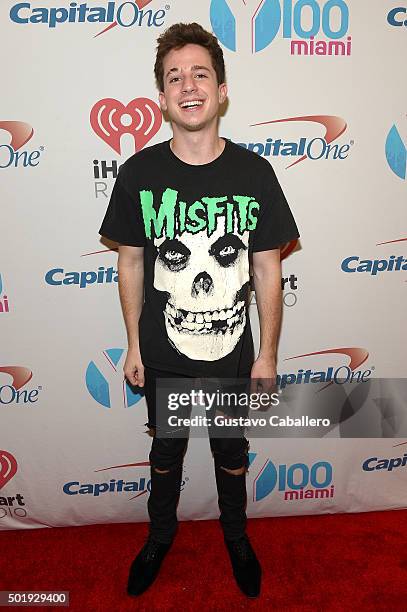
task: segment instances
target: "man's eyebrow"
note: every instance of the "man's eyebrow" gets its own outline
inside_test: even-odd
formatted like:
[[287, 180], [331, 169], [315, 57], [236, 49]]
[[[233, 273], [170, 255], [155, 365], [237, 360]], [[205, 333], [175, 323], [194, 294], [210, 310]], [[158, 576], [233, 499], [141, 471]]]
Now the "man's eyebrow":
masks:
[[170, 73], [178, 72], [179, 70], [179, 69], [175, 67], [173, 68], [172, 68], [167, 72], [166, 76], [167, 78]]
[[[205, 70], [209, 72], [211, 70], [207, 67], [202, 65], [193, 65], [191, 68], [191, 70]], [[172, 73], [174, 73], [179, 72], [179, 68], [175, 67], [174, 67], [167, 71], [166, 78]]]

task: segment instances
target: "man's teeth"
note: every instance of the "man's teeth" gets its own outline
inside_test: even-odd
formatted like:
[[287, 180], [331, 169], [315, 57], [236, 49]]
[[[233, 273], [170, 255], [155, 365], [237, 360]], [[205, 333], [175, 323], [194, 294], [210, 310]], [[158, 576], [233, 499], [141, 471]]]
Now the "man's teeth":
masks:
[[181, 105], [180, 105], [182, 108], [195, 106], [199, 106], [203, 104], [203, 101], [195, 100], [197, 101], [189, 101], [181, 103]]
[[240, 301], [231, 308], [214, 311], [198, 312], [187, 311], [183, 309], [176, 309], [173, 305], [168, 302], [166, 307], [166, 311], [169, 320], [172, 325], [185, 331], [200, 333], [207, 333], [229, 329], [242, 320], [245, 308], [245, 301]]

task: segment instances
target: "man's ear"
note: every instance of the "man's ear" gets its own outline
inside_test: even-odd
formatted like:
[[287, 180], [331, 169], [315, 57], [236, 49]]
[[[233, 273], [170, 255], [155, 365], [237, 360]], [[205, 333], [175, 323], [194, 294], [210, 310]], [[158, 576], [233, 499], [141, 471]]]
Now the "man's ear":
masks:
[[165, 95], [163, 92], [160, 92], [159, 95], [159, 101], [162, 112], [167, 110], [167, 107]]
[[219, 103], [221, 104], [226, 100], [228, 91], [226, 83], [222, 83], [219, 87]]

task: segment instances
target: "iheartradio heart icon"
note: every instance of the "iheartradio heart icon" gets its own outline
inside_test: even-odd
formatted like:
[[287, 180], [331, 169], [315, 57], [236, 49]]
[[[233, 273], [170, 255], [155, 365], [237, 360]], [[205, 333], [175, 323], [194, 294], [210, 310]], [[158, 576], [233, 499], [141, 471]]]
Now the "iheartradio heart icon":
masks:
[[121, 154], [120, 138], [124, 134], [131, 134], [134, 138], [135, 148], [135, 152], [140, 151], [160, 129], [162, 122], [162, 115], [159, 106], [153, 101], [147, 98], [136, 98], [129, 102], [126, 106], [117, 100], [112, 98], [106, 98], [97, 102], [93, 107], [90, 114], [90, 123], [95, 133], [113, 149], [116, 153]]
[[8, 481], [12, 479], [15, 474], [17, 470], [17, 461], [12, 454], [4, 450], [0, 450], [0, 489], [6, 485]]

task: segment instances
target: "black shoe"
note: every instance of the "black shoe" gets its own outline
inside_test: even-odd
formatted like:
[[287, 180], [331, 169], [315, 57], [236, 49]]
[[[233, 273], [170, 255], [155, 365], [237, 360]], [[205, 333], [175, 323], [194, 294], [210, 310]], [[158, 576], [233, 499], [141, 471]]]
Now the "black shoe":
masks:
[[127, 592], [129, 595], [136, 596], [142, 594], [155, 580], [159, 572], [162, 561], [171, 547], [171, 543], [167, 544], [161, 543], [149, 537], [146, 543], [132, 563], [130, 570], [128, 581]]
[[247, 535], [243, 535], [240, 539], [235, 541], [225, 540], [226, 545], [229, 553], [233, 569], [234, 576], [239, 587], [246, 596], [251, 597], [256, 597], [260, 594], [261, 578], [261, 566], [251, 545]]

